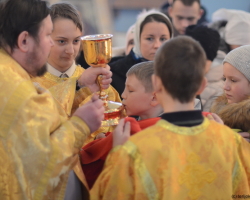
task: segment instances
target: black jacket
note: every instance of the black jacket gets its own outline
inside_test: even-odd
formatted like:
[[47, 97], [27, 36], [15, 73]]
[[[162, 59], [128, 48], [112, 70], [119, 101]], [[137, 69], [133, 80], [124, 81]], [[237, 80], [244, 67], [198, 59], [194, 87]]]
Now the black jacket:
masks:
[[113, 73], [112, 77], [112, 81], [111, 85], [115, 88], [120, 95], [120, 97], [123, 92], [125, 87], [126, 75], [127, 71], [134, 65], [147, 60], [144, 59], [142, 58], [137, 59], [134, 54], [133, 50], [131, 50], [131, 51], [127, 56], [109, 64], [111, 68], [112, 73]]

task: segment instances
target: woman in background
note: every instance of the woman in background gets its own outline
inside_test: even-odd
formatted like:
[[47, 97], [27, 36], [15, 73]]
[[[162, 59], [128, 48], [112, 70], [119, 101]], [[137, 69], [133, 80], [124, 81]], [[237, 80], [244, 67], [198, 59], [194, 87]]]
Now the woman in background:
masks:
[[128, 55], [123, 58], [109, 64], [111, 68], [113, 74], [112, 79], [112, 85], [118, 92], [121, 95], [124, 90], [125, 86], [126, 74], [129, 69], [134, 65], [141, 62], [146, 61], [152, 61], [158, 48], [162, 45], [162, 43], [170, 39], [173, 35], [173, 30], [171, 22], [168, 17], [164, 14], [157, 10], [152, 9], [148, 11], [144, 11], [139, 15], [135, 24], [134, 39], [135, 45]]

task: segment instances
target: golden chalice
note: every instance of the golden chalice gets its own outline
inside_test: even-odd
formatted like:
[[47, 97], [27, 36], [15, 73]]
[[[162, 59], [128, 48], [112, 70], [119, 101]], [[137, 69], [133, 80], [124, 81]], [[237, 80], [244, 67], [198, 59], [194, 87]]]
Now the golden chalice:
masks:
[[[111, 60], [112, 54], [112, 42], [111, 38], [114, 36], [110, 34], [97, 34], [95, 35], [89, 35], [81, 37], [82, 44], [83, 48], [84, 56], [87, 63], [92, 66], [95, 65], [96, 67], [100, 67], [105, 66], [102, 64], [107, 64]], [[117, 125], [122, 114], [123, 107], [121, 103], [117, 102], [109, 101], [107, 100], [108, 96], [107, 95], [103, 90], [100, 83], [102, 77], [98, 76], [97, 81], [100, 91], [100, 98], [103, 100], [105, 108], [104, 117], [104, 121], [102, 121], [102, 126], [106, 126]]]

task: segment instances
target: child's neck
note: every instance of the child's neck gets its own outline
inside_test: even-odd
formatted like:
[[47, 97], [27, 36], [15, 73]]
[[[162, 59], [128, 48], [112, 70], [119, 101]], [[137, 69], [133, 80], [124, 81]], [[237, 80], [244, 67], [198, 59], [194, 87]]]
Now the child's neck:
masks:
[[161, 106], [159, 105], [155, 107], [154, 107], [148, 112], [142, 115], [140, 115], [138, 120], [143, 120], [153, 118], [159, 117], [163, 112], [163, 110]]
[[194, 110], [194, 104], [193, 102], [189, 103], [185, 103], [185, 104], [178, 102], [179, 103], [172, 104], [168, 104], [163, 106], [164, 113], [177, 112], [183, 111], [187, 111]]
[[49, 64], [54, 68], [60, 72], [63, 73], [67, 71], [71, 66], [72, 68], [73, 62], [70, 66], [64, 67], [62, 67], [57, 65], [52, 62], [50, 63], [48, 60], [48, 64]]
[[164, 99], [163, 97], [162, 100], [161, 104], [163, 108], [165, 114], [166, 113], [174, 112], [187, 111], [194, 110], [194, 102], [193, 98], [190, 102], [186, 103], [182, 103], [179, 101], [175, 99], [174, 99], [168, 95], [164, 95]]

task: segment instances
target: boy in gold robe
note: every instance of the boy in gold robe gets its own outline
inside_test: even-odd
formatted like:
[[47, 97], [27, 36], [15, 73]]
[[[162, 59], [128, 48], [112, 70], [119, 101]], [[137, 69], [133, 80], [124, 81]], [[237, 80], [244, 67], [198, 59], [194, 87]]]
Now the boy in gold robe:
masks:
[[[110, 67], [108, 65], [104, 65], [104, 67], [90, 67], [86, 70], [74, 62], [79, 52], [81, 44], [81, 38], [83, 31], [83, 27], [80, 15], [76, 8], [72, 4], [65, 2], [60, 2], [50, 6], [51, 11], [50, 12], [53, 24], [53, 31], [51, 35], [54, 44], [51, 48], [47, 63], [47, 71], [43, 76], [32, 78], [33, 82], [37, 82], [49, 90], [68, 116], [71, 116], [79, 106], [84, 104], [89, 101], [93, 93], [99, 91], [99, 87], [96, 83], [97, 76], [102, 74], [102, 87], [107, 88], [105, 92], [108, 96], [108, 100], [117, 102], [121, 102], [119, 95], [113, 87], [108, 85], [111, 81], [111, 72], [109, 71]], [[91, 135], [87, 142], [92, 141], [98, 133], [112, 131], [109, 127], [101, 127], [100, 129]]]
[[[75, 59], [79, 52], [81, 44], [81, 39], [83, 28], [81, 18], [76, 8], [72, 4], [65, 2], [59, 2], [50, 6], [50, 14], [53, 24], [53, 31], [51, 35], [54, 44], [51, 48], [47, 63], [47, 71], [43, 76], [37, 77], [33, 77], [31, 81], [38, 83], [48, 89], [58, 104], [57, 105], [62, 112], [65, 111], [69, 118], [79, 106], [83, 105], [90, 100], [93, 93], [98, 91], [99, 87], [96, 83], [96, 79], [99, 74], [102, 74], [102, 87], [107, 88], [105, 92], [108, 96], [108, 100], [120, 102], [120, 98], [114, 87], [108, 86], [111, 81], [111, 73], [108, 65], [104, 65], [104, 67], [90, 67], [86, 70], [75, 63]], [[70, 199], [82, 199], [82, 190], [83, 188], [81, 182], [87, 186], [85, 183], [85, 178], [80, 165], [79, 161], [74, 168], [74, 172], [70, 172], [69, 179], [65, 195], [65, 200]], [[101, 127], [96, 131], [90, 134], [83, 144], [85, 144], [93, 140], [97, 134], [104, 132], [113, 131], [112, 127]]]
[[90, 133], [96, 130], [100, 126], [104, 110], [102, 101], [95, 96], [92, 99], [92, 101], [77, 109], [69, 120], [66, 115], [61, 115], [51, 94], [45, 89], [33, 84], [29, 75], [36, 76], [41, 75], [47, 70], [45, 65], [53, 42], [50, 36], [53, 28], [53, 26], [46, 1], [34, 0], [7, 0], [0, 3], [0, 73], [1, 77], [0, 84], [0, 150], [1, 154], [0, 163], [0, 200], [32, 200], [63, 199], [65, 185], [69, 172], [77, 162], [79, 150]]
[[[91, 192], [91, 199], [107, 199], [111, 200], [116, 199], [159, 199], [163, 200], [190, 199], [194, 200], [201, 199], [227, 199], [236, 198], [240, 195], [250, 195], [250, 146], [242, 137], [227, 127], [216, 122], [203, 117], [201, 111], [193, 109], [193, 101], [197, 93], [201, 92], [205, 86], [206, 82], [204, 78], [206, 57], [202, 48], [199, 44], [189, 37], [185, 36], [179, 36], [164, 43], [157, 52], [154, 65], [155, 69], [155, 73], [152, 78], [153, 83], [157, 98], [163, 108], [164, 112], [161, 119], [154, 125], [132, 136], [125, 144], [116, 146], [109, 155], [106, 161], [104, 169], [98, 178]], [[113, 133], [115, 141], [118, 135], [124, 139], [129, 136], [129, 125], [122, 120]]]

